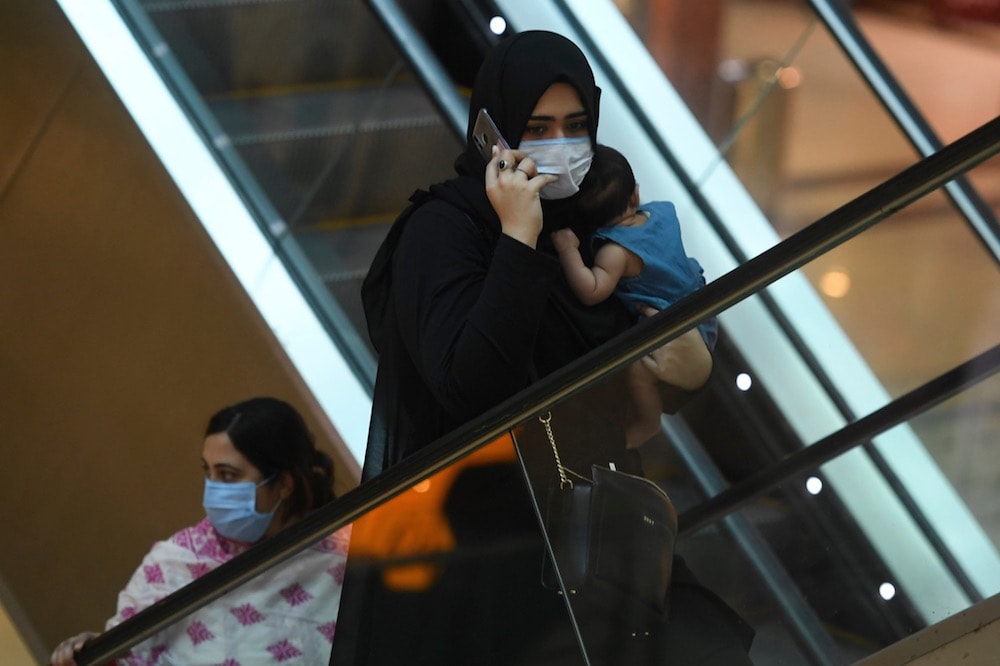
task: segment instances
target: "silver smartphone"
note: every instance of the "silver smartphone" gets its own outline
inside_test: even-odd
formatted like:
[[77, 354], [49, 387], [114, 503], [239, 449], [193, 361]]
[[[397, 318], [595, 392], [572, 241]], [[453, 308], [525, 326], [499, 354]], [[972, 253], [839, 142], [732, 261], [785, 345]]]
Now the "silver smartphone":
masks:
[[510, 149], [509, 145], [500, 132], [485, 108], [481, 108], [478, 114], [476, 122], [473, 129], [473, 141], [483, 158], [487, 161], [492, 160], [492, 146], [499, 144], [504, 149]]

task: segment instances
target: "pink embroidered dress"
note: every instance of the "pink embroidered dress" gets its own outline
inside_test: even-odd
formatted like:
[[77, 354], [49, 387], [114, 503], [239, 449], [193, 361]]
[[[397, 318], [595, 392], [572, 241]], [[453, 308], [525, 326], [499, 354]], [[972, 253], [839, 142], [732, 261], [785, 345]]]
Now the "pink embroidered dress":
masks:
[[[344, 528], [264, 574], [238, 588], [133, 648], [131, 655], [118, 660], [118, 665], [147, 666], [174, 664], [189, 666], [255, 666], [267, 664], [311, 665], [327, 663], [333, 639], [351, 528]], [[180, 531], [165, 541], [156, 543], [119, 596], [117, 613], [105, 625], [109, 629], [248, 549], [249, 545], [233, 541], [219, 535], [206, 518], [194, 526]]]

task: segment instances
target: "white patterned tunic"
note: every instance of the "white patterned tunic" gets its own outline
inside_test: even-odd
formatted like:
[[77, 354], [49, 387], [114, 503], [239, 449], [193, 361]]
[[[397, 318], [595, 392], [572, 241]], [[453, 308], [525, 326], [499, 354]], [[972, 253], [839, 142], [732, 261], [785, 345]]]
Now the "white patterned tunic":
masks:
[[[133, 648], [132, 652], [116, 663], [131, 666], [160, 666], [170, 664], [189, 666], [254, 666], [270, 664], [307, 665], [326, 663], [333, 641], [350, 532], [350, 528], [344, 528], [271, 570], [236, 589]], [[118, 598], [118, 613], [106, 623], [106, 629], [113, 627], [201, 576], [249, 549], [249, 545], [227, 539], [217, 533], [207, 518], [194, 526], [182, 530], [166, 540], [155, 544]]]

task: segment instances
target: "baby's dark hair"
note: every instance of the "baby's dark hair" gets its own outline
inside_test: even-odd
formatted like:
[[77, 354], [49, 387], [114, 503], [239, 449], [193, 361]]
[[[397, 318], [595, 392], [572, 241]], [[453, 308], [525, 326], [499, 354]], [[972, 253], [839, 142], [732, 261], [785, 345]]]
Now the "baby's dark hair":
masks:
[[578, 214], [587, 229], [594, 230], [615, 222], [627, 208], [636, 185], [635, 177], [631, 167], [627, 160], [619, 151], [602, 144], [595, 144], [593, 160], [576, 199]]

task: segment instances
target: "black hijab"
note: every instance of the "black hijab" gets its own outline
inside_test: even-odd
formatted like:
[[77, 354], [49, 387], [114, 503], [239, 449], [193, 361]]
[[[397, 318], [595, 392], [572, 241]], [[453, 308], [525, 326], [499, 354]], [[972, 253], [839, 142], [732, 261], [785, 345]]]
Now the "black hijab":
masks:
[[513, 35], [497, 44], [488, 54], [479, 69], [472, 90], [467, 131], [467, 149], [456, 162], [456, 169], [462, 175], [482, 175], [485, 164], [472, 143], [472, 133], [479, 110], [485, 107], [512, 148], [518, 146], [530, 115], [540, 97], [555, 82], [567, 82], [577, 90], [587, 114], [591, 141], [596, 144], [599, 108], [600, 90], [596, 85], [592, 70], [584, 54], [573, 42], [558, 34], [545, 31], [528, 31]]
[[[496, 233], [500, 231], [499, 222], [485, 194], [483, 184], [486, 162], [479, 153], [471, 138], [480, 108], [486, 108], [511, 147], [517, 147], [533, 110], [539, 99], [553, 83], [564, 82], [575, 87], [587, 115], [590, 140], [596, 145], [601, 91], [596, 84], [593, 72], [586, 57], [577, 45], [562, 35], [547, 31], [535, 30], [515, 34], [498, 43], [486, 56], [477, 73], [471, 95], [465, 149], [454, 162], [459, 178], [431, 187], [431, 194], [457, 204]], [[538, 241], [538, 249], [554, 255], [550, 237], [551, 231], [566, 227], [572, 227], [581, 238], [589, 237], [593, 229], [584, 225], [576, 214], [576, 195], [565, 199], [542, 199], [544, 230]], [[586, 259], [591, 259], [589, 243], [581, 247]]]
[[[593, 72], [586, 57], [577, 45], [562, 35], [547, 31], [536, 30], [514, 34], [499, 43], [489, 52], [478, 70], [471, 94], [466, 149], [454, 163], [457, 173], [482, 183], [486, 164], [472, 141], [472, 133], [480, 108], [487, 108], [501, 133], [512, 147], [517, 147], [533, 110], [539, 99], [553, 83], [564, 82], [573, 86], [579, 95], [588, 119], [588, 128], [591, 141], [596, 145], [599, 115], [600, 89], [596, 84]], [[574, 215], [575, 197], [560, 200], [542, 199], [545, 231], [539, 241], [541, 249], [549, 250], [549, 232], [568, 226], [576, 228], [578, 235], [589, 235], [589, 229], [577, 228]], [[477, 212], [483, 213], [483, 202], [491, 215], [492, 208], [485, 199], [485, 193], [480, 185], [462, 194], [465, 199], [477, 199]]]
[[[586, 57], [576, 44], [557, 33], [536, 30], [517, 33], [501, 41], [489, 52], [478, 70], [471, 95], [466, 148], [454, 162], [458, 177], [430, 187], [428, 192], [417, 192], [411, 199], [414, 203], [394, 224], [374, 259], [361, 291], [370, 335], [376, 348], [380, 347], [385, 330], [383, 326], [391, 282], [391, 259], [408, 214], [430, 197], [447, 200], [482, 226], [487, 233], [498, 236], [501, 231], [499, 220], [485, 193], [484, 178], [486, 163], [471, 140], [473, 128], [480, 108], [487, 108], [501, 132], [512, 146], [517, 146], [538, 99], [555, 82], [567, 82], [576, 89], [587, 114], [590, 138], [596, 144], [599, 111], [600, 91]], [[568, 332], [577, 341], [550, 358], [554, 367], [538, 369], [544, 374], [578, 356], [581, 348], [592, 348], [612, 337], [631, 322], [617, 299], [609, 299], [597, 306], [583, 307], [565, 284], [553, 293], [553, 305], [564, 327], [561, 331], [551, 331], [554, 340], [564, 339]], [[576, 223], [574, 196], [560, 200], [542, 200], [544, 228], [538, 242], [538, 250], [556, 257], [550, 238], [551, 231], [568, 226], [574, 228], [582, 238], [589, 235], [589, 230]], [[588, 255], [588, 243], [582, 243], [580, 248]]]

